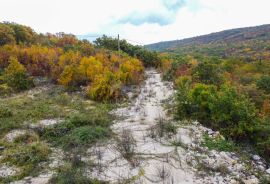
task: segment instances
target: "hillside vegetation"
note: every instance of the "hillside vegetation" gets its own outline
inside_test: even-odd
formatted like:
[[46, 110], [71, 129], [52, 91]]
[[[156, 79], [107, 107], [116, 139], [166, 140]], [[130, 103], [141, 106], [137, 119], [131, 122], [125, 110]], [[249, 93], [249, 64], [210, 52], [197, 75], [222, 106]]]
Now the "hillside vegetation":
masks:
[[110, 45], [118, 41], [105, 36], [98, 39], [94, 45], [86, 40], [78, 40], [74, 35], [62, 33], [52, 34], [38, 34], [29, 27], [13, 23], [0, 23], [0, 183], [8, 183], [18, 180], [23, 183], [36, 183], [38, 179], [43, 181], [47, 179], [52, 183], [104, 183], [85, 176], [85, 169], [94, 167], [92, 163], [82, 162], [81, 156], [86, 155], [86, 151], [94, 145], [110, 139], [114, 136], [110, 127], [115, 118], [110, 112], [119, 104], [115, 103], [125, 99], [124, 88], [131, 85], [139, 85], [144, 78], [144, 66], [152, 66], [157, 54], [129, 44], [121, 39], [121, 52]]
[[243, 146], [251, 146], [267, 159], [270, 160], [270, 95], [269, 91], [270, 81], [270, 61], [269, 52], [270, 46], [269, 25], [255, 27], [230, 30], [203, 36], [183, 40], [150, 45], [151, 48], [163, 48], [167, 47], [165, 52], [162, 53], [163, 57], [161, 67], [164, 79], [170, 80], [174, 81], [177, 90], [175, 115], [177, 119], [194, 119], [209, 127], [219, 131], [228, 138]]
[[86, 86], [86, 93], [90, 98], [98, 100], [113, 100], [121, 97], [121, 90], [122, 86], [132, 84], [139, 84], [143, 76], [144, 66], [154, 65], [154, 63], [157, 59], [157, 54], [143, 49], [143, 48], [129, 44], [125, 40], [121, 40], [121, 53], [116, 52], [117, 48], [117, 40], [105, 36], [96, 40], [96, 46], [85, 40], [78, 40], [74, 35], [62, 33], [52, 34], [38, 34], [29, 27], [12, 23], [0, 23], [0, 95], [6, 95], [13, 91], [18, 91], [28, 89], [34, 86], [37, 77], [51, 81], [52, 83], [64, 85], [70, 89], [78, 89], [79, 86]]
[[221, 58], [236, 57], [250, 61], [261, 59], [270, 59], [270, 53], [269, 55], [270, 47], [270, 25], [262, 25], [262, 26], [243, 28], [228, 30], [224, 31], [201, 36], [179, 40], [163, 42], [147, 45], [146, 47], [150, 49], [150, 50], [163, 51], [175, 53], [193, 53], [221, 57]]

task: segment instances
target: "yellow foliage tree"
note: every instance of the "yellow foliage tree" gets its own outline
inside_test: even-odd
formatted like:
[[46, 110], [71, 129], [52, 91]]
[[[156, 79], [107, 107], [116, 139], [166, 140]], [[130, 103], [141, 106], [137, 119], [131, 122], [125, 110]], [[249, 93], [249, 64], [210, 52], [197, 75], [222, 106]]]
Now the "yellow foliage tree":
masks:
[[139, 83], [142, 78], [142, 75], [141, 75], [144, 69], [142, 64], [138, 59], [132, 58], [128, 58], [127, 60], [120, 65], [120, 77], [121, 81], [125, 84], [130, 84]]
[[72, 65], [67, 65], [69, 66], [65, 66], [64, 70], [61, 74], [59, 80], [58, 78], [58, 82], [62, 85], [67, 86], [72, 86], [76, 85], [79, 80], [79, 74], [77, 69], [76, 66]]
[[101, 74], [103, 71], [103, 66], [101, 62], [94, 57], [92, 56], [90, 57], [85, 57], [81, 59], [79, 67], [79, 71], [81, 72], [84, 77], [91, 81], [93, 81], [97, 75]]
[[4, 78], [8, 85], [13, 88], [17, 90], [23, 90], [27, 89], [33, 85], [32, 81], [28, 78], [25, 67], [21, 64], [18, 61], [16, 57], [10, 57], [8, 66], [5, 70], [4, 74]]
[[122, 85], [117, 75], [116, 75], [109, 71], [107, 71], [103, 74], [99, 74], [101, 75], [96, 76], [96, 80], [88, 87], [87, 93], [90, 98], [101, 101], [105, 100], [106, 101], [110, 100], [114, 100], [120, 97], [121, 93], [121, 87]]

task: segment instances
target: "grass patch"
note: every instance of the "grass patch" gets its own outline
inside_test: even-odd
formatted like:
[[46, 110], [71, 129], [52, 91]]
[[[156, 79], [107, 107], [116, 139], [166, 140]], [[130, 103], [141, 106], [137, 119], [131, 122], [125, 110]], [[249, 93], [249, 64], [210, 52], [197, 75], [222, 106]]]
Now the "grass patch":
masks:
[[7, 107], [3, 106], [5, 105], [0, 105], [0, 118], [4, 118], [11, 117], [13, 114], [11, 110]]
[[72, 131], [71, 131], [66, 135], [60, 138], [58, 143], [62, 146], [65, 150], [75, 148], [73, 147], [78, 147], [82, 146], [91, 145], [96, 142], [101, 141], [109, 137], [111, 133], [109, 129], [107, 128], [102, 127], [98, 126], [95, 127], [91, 126], [84, 126], [73, 129]]
[[51, 152], [51, 151], [47, 145], [43, 143], [39, 142], [38, 143], [34, 143], [29, 145], [20, 145], [16, 144], [3, 152], [3, 158], [0, 163], [7, 163], [14, 166], [18, 167], [21, 171], [18, 175], [11, 178], [6, 178], [11, 180], [14, 179], [20, 179], [26, 176], [35, 176], [42, 168], [43, 167], [39, 164], [48, 160], [48, 157]]
[[27, 131], [26, 133], [17, 137], [14, 141], [14, 143], [21, 144], [21, 143], [24, 144], [30, 144], [34, 142], [38, 142], [39, 140], [39, 136], [34, 132], [29, 132]]
[[68, 119], [76, 114], [91, 114], [91, 118], [98, 120], [108, 116], [103, 114], [108, 112], [114, 106], [108, 104], [86, 103], [86, 99], [79, 93], [66, 93], [63, 88], [55, 85], [52, 89], [46, 90], [43, 92], [34, 95], [34, 98], [26, 94], [28, 93], [19, 94], [13, 97], [4, 98], [0, 99], [0, 138], [9, 131], [15, 129], [24, 127], [26, 123], [34, 123], [40, 120], [45, 119]]
[[124, 158], [125, 158], [130, 161], [131, 161], [135, 153], [135, 151], [136, 143], [131, 131], [132, 130], [126, 129], [124, 129], [121, 134], [118, 143], [118, 150], [120, 151]]
[[50, 180], [50, 184], [106, 184], [106, 182], [99, 181], [97, 180], [93, 180], [88, 178], [84, 175], [82, 167], [79, 167], [74, 165], [70, 163], [66, 163], [66, 164], [58, 169], [58, 173]]
[[229, 169], [224, 165], [220, 165], [216, 167], [210, 167], [209, 165], [199, 162], [197, 166], [197, 169], [200, 171], [204, 171], [206, 174], [211, 175], [215, 175], [213, 174], [217, 172], [219, 173], [223, 176], [225, 176], [230, 173]]
[[111, 115], [109, 115], [108, 111], [110, 108], [106, 105], [97, 105], [96, 108], [89, 110], [88, 113], [82, 113], [70, 116], [64, 122], [57, 125], [53, 127], [49, 127], [45, 129], [40, 133], [42, 138], [43, 139], [47, 140], [56, 146], [60, 146], [66, 150], [69, 150], [73, 148], [87, 145], [91, 146], [93, 143], [104, 140], [104, 139], [108, 138], [112, 135], [111, 131], [109, 127], [111, 125], [112, 119]]
[[163, 119], [161, 116], [158, 120], [156, 125], [151, 128], [149, 133], [151, 138], [155, 138], [167, 136], [170, 137], [176, 134], [177, 132], [177, 126], [175, 126], [172, 122], [168, 121], [169, 122], [165, 121], [164, 117]]
[[[5, 148], [0, 154], [3, 158], [0, 164], [6, 163], [18, 167], [21, 171], [17, 176], [4, 178], [0, 178], [0, 183], [7, 183], [21, 179], [26, 176], [35, 176], [47, 167], [48, 155], [51, 153], [48, 145], [41, 142], [47, 142], [52, 146], [56, 146], [64, 149], [66, 155], [79, 157], [85, 153], [85, 151], [95, 143], [109, 138], [112, 134], [110, 126], [114, 118], [109, 112], [114, 108], [114, 105], [108, 104], [98, 103], [85, 99], [83, 95], [78, 92], [74, 93], [66, 93], [62, 87], [54, 86], [52, 88], [33, 95], [28, 95], [28, 92], [17, 94], [11, 97], [4, 98], [0, 99], [0, 145]], [[34, 123], [44, 119], [61, 119], [65, 121], [53, 126], [35, 129], [35, 131], [29, 131], [24, 135], [17, 137], [13, 143], [4, 142], [2, 138], [10, 131], [14, 129], [27, 129], [29, 123]], [[100, 183], [86, 178], [85, 178], [79, 170], [73, 163], [71, 169], [68, 167], [59, 169], [59, 175], [54, 178], [55, 183]]]
[[211, 150], [224, 151], [233, 152], [239, 152], [239, 147], [236, 146], [234, 142], [230, 141], [225, 139], [220, 136], [216, 137], [217, 138], [212, 138], [207, 134], [206, 133], [203, 137], [203, 139], [202, 146], [207, 147]]

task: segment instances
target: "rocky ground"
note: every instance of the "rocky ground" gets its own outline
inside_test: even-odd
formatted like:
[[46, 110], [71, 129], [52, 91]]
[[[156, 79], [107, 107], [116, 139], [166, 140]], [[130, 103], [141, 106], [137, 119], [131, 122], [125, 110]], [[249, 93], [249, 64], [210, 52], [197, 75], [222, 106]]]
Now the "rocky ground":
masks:
[[86, 162], [90, 160], [95, 163], [94, 169], [88, 172], [88, 176], [115, 183], [124, 183], [128, 181], [132, 183], [219, 183], [242, 183], [249, 184], [263, 182], [263, 178], [268, 178], [270, 169], [267, 169], [267, 165], [258, 155], [252, 155], [246, 161], [237, 153], [212, 150], [202, 146], [203, 137], [206, 135], [211, 138], [222, 137], [219, 133], [205, 127], [196, 122], [183, 123], [173, 122], [172, 118], [166, 112], [164, 105], [172, 98], [174, 92], [171, 83], [163, 82], [159, 73], [154, 70], [148, 70], [146, 73], [147, 78], [140, 92], [131, 105], [118, 109], [113, 113], [122, 118], [116, 121], [112, 127], [117, 138], [104, 145], [98, 145], [88, 150], [88, 156], [84, 158]]
[[[90, 178], [95, 178], [113, 183], [141, 183], [145, 184], [158, 183], [175, 184], [194, 183], [203, 184], [242, 183], [247, 184], [268, 183], [270, 175], [270, 169], [266, 162], [257, 155], [232, 151], [221, 151], [218, 149], [209, 148], [203, 144], [206, 135], [211, 140], [219, 139], [224, 140], [223, 136], [216, 132], [203, 126], [197, 122], [175, 122], [169, 113], [166, 105], [171, 103], [174, 91], [171, 83], [162, 81], [161, 76], [157, 71], [151, 69], [146, 71], [146, 81], [138, 93], [128, 93], [131, 103], [124, 107], [116, 109], [112, 113], [118, 116], [111, 128], [116, 137], [105, 143], [97, 144], [87, 150], [87, 154], [82, 157], [82, 161], [86, 163], [91, 163], [91, 167], [85, 169], [85, 175]], [[45, 184], [49, 182], [56, 170], [62, 163], [65, 153], [60, 149], [53, 148], [47, 163], [47, 167], [37, 177], [27, 177], [19, 181], [13, 182], [13, 184]], [[33, 124], [28, 124], [27, 129], [15, 129], [5, 135], [3, 139], [8, 142], [13, 142], [17, 137], [48, 126], [53, 126], [63, 121], [60, 119], [45, 119]], [[6, 177], [15, 175], [19, 172], [19, 168], [12, 167], [3, 163], [0, 167], [0, 177]]]
[[[64, 154], [62, 150], [61, 149], [51, 148], [51, 153], [49, 157], [47, 162], [42, 163], [40, 163], [44, 165], [46, 169], [43, 170], [38, 176], [34, 177], [28, 176], [30, 177], [26, 177], [21, 180], [13, 182], [10, 183], [13, 184], [47, 184], [53, 176], [53, 174], [56, 174], [56, 169], [63, 164]], [[61, 123], [61, 120], [48, 119], [46, 120], [41, 120], [40, 122], [33, 124], [29, 124], [29, 129], [17, 129], [13, 130], [10, 132], [4, 137], [4, 141], [11, 143], [21, 136], [24, 135], [32, 133], [34, 134], [34, 131], [38, 128], [42, 128], [40, 129], [50, 126], [52, 126], [58, 123]], [[19, 172], [20, 174], [20, 169], [13, 166], [9, 166], [8, 164], [2, 164], [2, 166], [0, 166], [0, 177], [5, 177], [16, 176]], [[32, 143], [35, 144], [35, 142]]]

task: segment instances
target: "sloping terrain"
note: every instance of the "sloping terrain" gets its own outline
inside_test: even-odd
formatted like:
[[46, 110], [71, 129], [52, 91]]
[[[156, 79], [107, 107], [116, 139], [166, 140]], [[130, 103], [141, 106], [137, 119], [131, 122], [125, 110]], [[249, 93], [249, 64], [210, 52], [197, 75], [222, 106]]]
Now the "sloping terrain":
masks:
[[195, 52], [203, 54], [228, 57], [231, 56], [237, 56], [263, 58], [269, 58], [269, 54], [266, 53], [270, 51], [270, 24], [266, 25], [228, 30], [223, 31], [206, 35], [180, 40], [168, 41], [151, 44], [146, 46], [148, 49], [158, 51], [165, 51], [179, 53], [188, 53]]
[[245, 154], [227, 149], [220, 149], [215, 146], [211, 148], [209, 145], [217, 140], [222, 140], [226, 142], [223, 136], [219, 133], [207, 128], [196, 122], [175, 122], [170, 116], [166, 107], [170, 104], [174, 91], [170, 82], [163, 82], [159, 73], [154, 70], [146, 70], [147, 78], [138, 95], [128, 106], [114, 110], [113, 113], [121, 117], [114, 122], [112, 129], [116, 137], [104, 144], [98, 144], [88, 150], [88, 155], [81, 160], [94, 164], [95, 166], [92, 171], [88, 171], [88, 176], [112, 183], [144, 183], [142, 184], [163, 183], [187, 183], [242, 183], [257, 183], [267, 176], [265, 161], [256, 155]]

